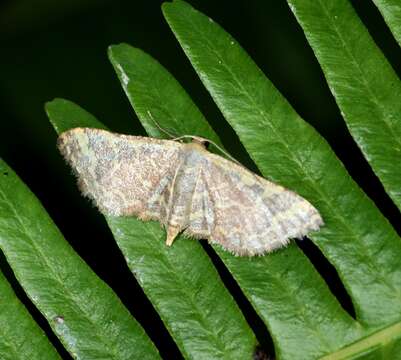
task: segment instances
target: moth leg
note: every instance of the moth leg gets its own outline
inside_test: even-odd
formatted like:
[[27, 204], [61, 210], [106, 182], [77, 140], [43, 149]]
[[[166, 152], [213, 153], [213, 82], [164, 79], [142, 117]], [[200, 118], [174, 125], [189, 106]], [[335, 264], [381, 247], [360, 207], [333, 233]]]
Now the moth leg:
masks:
[[180, 228], [176, 226], [169, 225], [167, 231], [167, 235], [166, 244], [167, 246], [171, 246], [175, 238], [176, 238], [180, 231]]

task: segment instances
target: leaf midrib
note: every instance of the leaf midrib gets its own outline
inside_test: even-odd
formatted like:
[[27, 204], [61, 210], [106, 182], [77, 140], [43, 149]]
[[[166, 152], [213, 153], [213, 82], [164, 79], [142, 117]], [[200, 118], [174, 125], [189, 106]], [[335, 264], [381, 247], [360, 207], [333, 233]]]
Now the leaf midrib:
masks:
[[324, 356], [319, 359], [322, 360], [335, 360], [346, 359], [367, 350], [367, 349], [371, 349], [378, 345], [384, 345], [388, 343], [393, 339], [400, 338], [401, 336], [401, 321], [396, 323], [371, 334], [368, 336], [337, 351]]
[[[219, 348], [221, 353], [226, 355], [226, 348], [220, 340], [219, 334], [216, 334], [213, 327], [211, 329], [209, 322], [206, 321], [205, 317], [200, 309], [196, 301], [194, 301], [192, 292], [187, 291], [187, 284], [181, 277], [177, 276], [177, 272], [173, 265], [166, 255], [162, 253], [158, 254], [163, 256], [165, 265], [168, 265], [170, 276], [176, 277], [176, 282], [180, 284], [180, 287], [179, 287], [189, 300], [191, 303], [191, 308], [196, 310], [197, 317], [199, 322], [208, 333], [213, 335], [211, 338], [209, 335], [209, 339]], [[152, 235], [153, 239], [158, 239], [158, 235], [154, 226], [148, 226]], [[158, 308], [157, 303], [158, 305], [157, 299], [152, 301], [153, 305]], [[169, 327], [169, 322], [167, 318], [166, 319], [165, 324], [168, 329]], [[144, 287], [145, 292], [150, 298], [154, 297], [148, 293]], [[160, 316], [163, 317], [163, 311], [158, 311]], [[174, 333], [169, 328], [169, 331], [174, 337]], [[189, 358], [191, 358], [190, 354], [187, 354]], [[185, 341], [181, 344], [185, 345]], [[129, 260], [128, 256], [126, 260]], [[228, 358], [224, 355], [224, 358]], [[134, 275], [136, 273], [133, 271]], [[200, 250], [203, 251], [203, 249]]]

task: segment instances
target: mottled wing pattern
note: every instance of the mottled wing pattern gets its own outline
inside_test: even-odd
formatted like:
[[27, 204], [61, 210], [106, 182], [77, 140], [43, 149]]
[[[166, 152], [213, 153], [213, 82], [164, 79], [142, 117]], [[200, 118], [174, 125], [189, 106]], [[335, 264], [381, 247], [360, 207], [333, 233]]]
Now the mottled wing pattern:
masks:
[[199, 167], [195, 179], [195, 184], [192, 191], [192, 195], [190, 201], [189, 216], [185, 234], [201, 239], [210, 239], [215, 225], [215, 209], [212, 194], [211, 194], [207, 180], [208, 176], [204, 173], [206, 168], [207, 160], [205, 159]]
[[135, 215], [144, 220], [152, 219], [159, 220], [165, 216], [165, 194], [168, 189], [175, 170], [181, 158], [181, 146], [178, 142], [117, 134], [98, 129], [76, 128], [62, 133], [58, 141], [58, 147], [77, 175], [79, 186], [84, 195], [90, 197], [102, 212], [111, 215]]
[[290, 238], [299, 238], [313, 230], [317, 230], [323, 222], [317, 210], [307, 201], [293, 192], [260, 177], [240, 166], [219, 156], [210, 153], [197, 143], [183, 144], [173, 141], [116, 134], [97, 129], [77, 128], [65, 132], [59, 137], [58, 147], [77, 175], [80, 188], [84, 195], [90, 197], [102, 212], [109, 215], [134, 215], [143, 220], [156, 219], [167, 228], [167, 245], [171, 244], [178, 233], [183, 230], [189, 235], [199, 238], [205, 238], [238, 255], [256, 255], [266, 253], [287, 244]]
[[307, 201], [295, 193], [260, 177], [240, 166], [217, 155], [206, 153], [208, 161], [203, 162], [198, 190], [198, 194], [194, 196], [194, 208], [198, 209], [198, 216], [192, 215], [191, 222], [204, 222], [194, 227], [191, 223], [187, 232], [194, 233], [198, 228], [202, 230], [210, 242], [219, 244], [224, 248], [237, 255], [257, 255], [272, 251], [287, 244], [290, 238], [301, 238], [311, 231], [319, 228], [323, 222], [317, 210]]

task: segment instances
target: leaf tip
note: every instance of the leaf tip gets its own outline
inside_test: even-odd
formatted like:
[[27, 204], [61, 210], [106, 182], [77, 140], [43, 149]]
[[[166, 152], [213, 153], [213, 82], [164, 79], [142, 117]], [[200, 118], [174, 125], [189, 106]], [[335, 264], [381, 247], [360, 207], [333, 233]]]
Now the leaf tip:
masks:
[[60, 107], [64, 105], [69, 102], [68, 101], [62, 98], [55, 98], [53, 99], [45, 102], [44, 105], [44, 109], [47, 116], [51, 124], [57, 133], [61, 132], [58, 126], [58, 122], [55, 119], [55, 114]]
[[179, 6], [182, 4], [187, 4], [183, 1], [179, 0], [174, 0], [172, 1], [167, 1], [163, 2], [162, 6], [161, 6], [164, 16], [167, 16], [169, 11], [174, 9], [174, 7]]
[[109, 45], [107, 49], [107, 53], [109, 57], [109, 59], [112, 55], [113, 57], [113, 53], [120, 51], [127, 48], [132, 47], [126, 43], [122, 42], [123, 43], [113, 44]]
[[59, 102], [65, 100], [61, 98], [54, 98], [54, 99], [47, 101], [44, 103], [44, 108], [47, 113], [48, 113], [48, 112], [53, 106]]

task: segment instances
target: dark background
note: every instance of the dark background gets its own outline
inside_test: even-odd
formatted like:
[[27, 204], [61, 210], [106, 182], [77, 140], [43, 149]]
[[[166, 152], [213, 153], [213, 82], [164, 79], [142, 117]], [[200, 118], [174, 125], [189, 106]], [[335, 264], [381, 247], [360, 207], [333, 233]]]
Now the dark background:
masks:
[[[55, 148], [56, 135], [43, 110], [44, 103], [56, 97], [61, 97], [74, 101], [96, 116], [110, 128], [117, 132], [140, 134], [144, 133], [120, 86], [106, 55], [107, 47], [111, 44], [125, 42], [144, 50], [160, 61], [185, 87], [222, 139], [227, 149], [250, 168], [254, 167], [240, 145], [235, 134], [228, 125], [222, 126], [221, 115], [197, 77], [164, 20], [160, 9], [161, 1], [151, 0], [112, 1], [108, 0], [10, 0], [0, 4], [0, 154], [38, 197], [72, 246], [100, 277], [111, 286], [136, 318], [140, 321], [165, 358], [180, 358], [179, 352], [156, 313], [131, 275], [102, 217], [79, 194], [73, 178]], [[398, 211], [385, 193], [350, 136], [313, 53], [285, 0], [241, 0], [237, 1], [189, 0], [191, 4], [215, 20], [234, 36], [303, 118], [315, 127], [329, 142], [350, 173], [401, 233], [400, 225], [397, 221]], [[374, 39], [396, 71], [401, 75], [401, 51], [371, 0], [353, 0], [352, 4]], [[230, 276], [210, 249], [205, 246], [219, 270], [225, 282], [236, 298], [266, 352], [273, 354], [273, 348], [265, 327], [247, 302]], [[334, 270], [308, 240], [299, 244], [326, 279], [332, 290], [346, 309], [353, 315], [352, 305]], [[16, 282], [3, 257], [0, 257], [0, 267], [8, 276], [19, 296], [28, 306], [65, 358], [69, 357], [51, 334], [46, 322], [30, 303]]]

